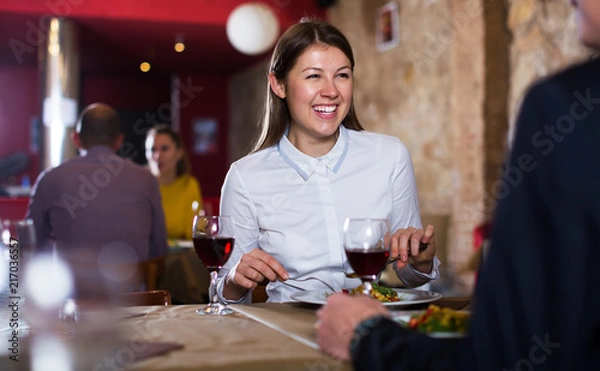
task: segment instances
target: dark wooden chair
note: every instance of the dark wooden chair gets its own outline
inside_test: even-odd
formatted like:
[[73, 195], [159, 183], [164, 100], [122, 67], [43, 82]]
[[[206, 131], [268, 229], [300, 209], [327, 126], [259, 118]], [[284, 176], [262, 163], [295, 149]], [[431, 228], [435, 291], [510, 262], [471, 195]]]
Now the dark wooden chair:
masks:
[[171, 295], [168, 291], [164, 290], [150, 290], [148, 291], [135, 292], [127, 293], [120, 293], [115, 296], [115, 303], [120, 306], [133, 306], [166, 305], [172, 305]]
[[138, 268], [141, 274], [141, 276], [145, 284], [145, 288], [149, 291], [156, 290], [159, 279], [164, 273], [165, 267], [165, 259], [164, 255], [159, 257], [153, 258], [139, 263]]

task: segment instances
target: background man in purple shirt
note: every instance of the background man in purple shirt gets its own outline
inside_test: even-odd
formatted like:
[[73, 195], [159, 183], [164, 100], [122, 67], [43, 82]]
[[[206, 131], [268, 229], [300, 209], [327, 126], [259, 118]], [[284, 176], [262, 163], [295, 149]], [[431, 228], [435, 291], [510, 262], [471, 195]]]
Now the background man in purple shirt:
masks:
[[165, 255], [168, 249], [164, 216], [157, 180], [149, 171], [127, 159], [118, 156], [116, 152], [121, 146], [124, 137], [120, 130], [120, 121], [117, 112], [105, 104], [96, 103], [85, 108], [79, 118], [73, 140], [81, 155], [65, 162], [59, 166], [42, 172], [35, 183], [26, 216], [34, 220], [38, 242], [38, 250], [48, 250], [53, 247], [58, 254], [72, 262], [77, 260], [80, 269], [99, 273], [102, 278], [115, 282], [125, 281], [135, 273], [130, 270], [117, 272], [112, 267], [122, 264], [136, 266], [138, 262]]

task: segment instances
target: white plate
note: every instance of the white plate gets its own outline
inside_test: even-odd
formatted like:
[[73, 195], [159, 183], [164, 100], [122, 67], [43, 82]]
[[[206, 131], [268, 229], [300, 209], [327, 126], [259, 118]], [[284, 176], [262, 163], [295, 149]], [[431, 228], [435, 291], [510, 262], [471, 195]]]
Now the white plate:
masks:
[[[395, 302], [383, 302], [383, 306], [404, 306], [432, 302], [439, 299], [443, 296], [437, 292], [409, 289], [394, 289], [402, 300]], [[319, 304], [321, 305], [326, 303], [327, 296], [328, 296], [332, 293], [328, 291], [302, 291], [291, 295], [291, 298], [301, 302], [313, 304]]]
[[433, 338], [446, 339], [456, 339], [463, 338], [467, 337], [468, 333], [448, 332], [434, 332], [425, 334]]

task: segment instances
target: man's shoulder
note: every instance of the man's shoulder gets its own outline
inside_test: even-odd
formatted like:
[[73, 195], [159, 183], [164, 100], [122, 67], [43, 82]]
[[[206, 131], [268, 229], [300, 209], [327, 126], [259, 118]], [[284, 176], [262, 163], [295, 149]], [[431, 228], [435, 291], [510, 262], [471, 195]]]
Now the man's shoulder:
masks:
[[553, 75], [551, 78], [562, 81], [581, 80], [588, 82], [592, 81], [596, 79], [600, 71], [600, 58], [595, 58], [590, 60], [589, 60], [578, 63], [568, 67], [562, 71], [559, 72]]
[[532, 85], [531, 92], [551, 91], [557, 89], [561, 89], [571, 94], [575, 91], [582, 89], [600, 89], [600, 79], [596, 78], [600, 75], [600, 59], [593, 59], [574, 64], [562, 70], [541, 79]]
[[38, 177], [38, 182], [42, 180], [46, 182], [55, 178], [63, 178], [65, 173], [69, 173], [72, 169], [76, 167], [79, 159], [79, 156], [74, 158], [68, 159], [63, 163], [59, 164], [59, 165], [47, 168], [42, 171], [41, 172]]
[[154, 178], [154, 177], [148, 168], [142, 165], [138, 164], [134, 162], [130, 159], [121, 157], [122, 160], [125, 168], [129, 171], [135, 172], [143, 176], [147, 177]]
[[154, 187], [159, 188], [159, 184], [157, 178], [151, 173], [149, 169], [144, 166], [138, 164], [129, 159], [124, 159], [123, 174], [126, 181], [133, 180], [129, 183], [142, 184], [146, 187]]
[[138, 182], [155, 182], [156, 179], [147, 168], [132, 161], [131, 159], [122, 157], [114, 153], [98, 157], [98, 161], [91, 162], [83, 157], [78, 157], [72, 158], [61, 164], [53, 168], [46, 169], [39, 175], [38, 180], [46, 182], [53, 181], [60, 182], [67, 181], [73, 177], [78, 178], [81, 176], [92, 175], [96, 174], [96, 177], [104, 177], [108, 176], [113, 177], [133, 178]]

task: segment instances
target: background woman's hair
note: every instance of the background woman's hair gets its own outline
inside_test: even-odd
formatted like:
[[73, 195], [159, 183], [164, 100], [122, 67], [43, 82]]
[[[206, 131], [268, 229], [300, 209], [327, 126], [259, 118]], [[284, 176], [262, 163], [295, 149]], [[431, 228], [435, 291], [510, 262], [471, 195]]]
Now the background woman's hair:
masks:
[[[350, 61], [350, 66], [353, 71], [355, 63], [351, 46], [345, 36], [335, 27], [325, 22], [313, 19], [303, 18], [300, 22], [290, 27], [279, 39], [274, 49], [271, 59], [269, 72], [274, 74], [279, 82], [285, 83], [289, 73], [302, 53], [311, 46], [317, 44], [328, 45], [340, 49]], [[280, 98], [272, 91], [267, 81], [267, 92], [265, 104], [263, 110], [260, 133], [253, 148], [252, 153], [276, 144], [283, 136], [291, 118], [286, 101]], [[342, 123], [346, 128], [359, 131], [364, 130], [359, 122], [355, 112], [354, 104], [352, 100], [347, 116], [343, 119]]]
[[149, 129], [147, 133], [147, 137], [151, 135], [155, 136], [159, 134], [164, 134], [169, 136], [174, 142], [176, 147], [182, 150], [183, 155], [179, 160], [176, 167], [176, 176], [179, 177], [183, 175], [188, 175], [191, 173], [191, 169], [189, 157], [183, 145], [182, 139], [179, 133], [175, 132], [169, 125], [165, 124], [158, 124], [153, 127]]

